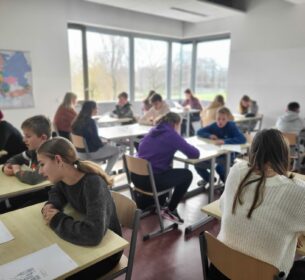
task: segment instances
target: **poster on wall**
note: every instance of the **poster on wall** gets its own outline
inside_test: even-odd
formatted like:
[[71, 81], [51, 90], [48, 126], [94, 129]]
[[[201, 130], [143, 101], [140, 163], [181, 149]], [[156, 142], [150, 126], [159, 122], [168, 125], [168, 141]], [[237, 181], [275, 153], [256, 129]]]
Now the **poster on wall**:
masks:
[[32, 70], [30, 58], [30, 53], [25, 51], [20, 51], [0, 50], [0, 108], [2, 109], [25, 108], [34, 106], [33, 94], [32, 81]]

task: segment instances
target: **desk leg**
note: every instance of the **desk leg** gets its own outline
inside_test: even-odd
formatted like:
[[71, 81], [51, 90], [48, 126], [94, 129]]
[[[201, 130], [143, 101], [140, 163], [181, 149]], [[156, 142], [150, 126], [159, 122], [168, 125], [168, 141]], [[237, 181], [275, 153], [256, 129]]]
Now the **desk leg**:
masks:
[[190, 123], [191, 125], [190, 117], [190, 113], [188, 112], [186, 113], [187, 117], [187, 121], [186, 136], [189, 137], [190, 137]]
[[[208, 202], [211, 203], [213, 200], [214, 202], [214, 182], [215, 168], [216, 158], [212, 158], [210, 162], [210, 185]], [[208, 217], [201, 219], [197, 222], [185, 228], [185, 234], [188, 234], [204, 225], [212, 220], [214, 218], [208, 216]]]
[[130, 137], [129, 140], [130, 144], [129, 142], [130, 151], [130, 155], [134, 155], [134, 144], [135, 138], [134, 137]]
[[214, 158], [212, 158], [210, 162], [210, 181], [209, 196], [209, 200], [208, 200], [210, 204], [213, 200], [214, 202], [214, 183], [215, 171], [215, 167], [216, 159]]
[[226, 155], [226, 171], [225, 178], [227, 178], [229, 173], [231, 162], [231, 152], [228, 152]]

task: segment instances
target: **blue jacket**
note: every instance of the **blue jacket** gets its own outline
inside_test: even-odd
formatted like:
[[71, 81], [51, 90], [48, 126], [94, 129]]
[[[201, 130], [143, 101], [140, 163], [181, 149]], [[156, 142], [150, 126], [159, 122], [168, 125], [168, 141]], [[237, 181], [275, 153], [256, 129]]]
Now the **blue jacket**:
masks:
[[148, 134], [144, 137], [140, 143], [138, 153], [138, 157], [148, 160], [151, 164], [154, 173], [160, 173], [168, 170], [172, 168], [172, 163], [174, 155], [178, 151], [180, 151], [190, 158], [198, 158], [200, 154], [199, 150], [195, 147], [187, 143], [185, 139], [178, 134], [172, 126], [166, 123], [157, 125], [154, 129], [153, 127]]
[[230, 121], [223, 128], [219, 128], [216, 122], [208, 126], [202, 128], [197, 131], [197, 135], [200, 137], [204, 138], [208, 138], [212, 135], [215, 135], [220, 139], [224, 140], [225, 144], [242, 144], [246, 143], [246, 139], [245, 137], [238, 128], [234, 122]]

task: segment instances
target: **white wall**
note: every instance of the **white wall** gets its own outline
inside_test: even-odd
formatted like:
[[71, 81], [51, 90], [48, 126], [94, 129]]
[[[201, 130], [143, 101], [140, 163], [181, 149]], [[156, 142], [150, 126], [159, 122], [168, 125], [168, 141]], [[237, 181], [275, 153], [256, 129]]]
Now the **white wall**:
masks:
[[260, 110], [265, 116], [264, 123], [264, 127], [270, 127], [274, 125], [278, 115], [282, 114], [288, 102], [293, 101], [298, 101], [301, 105], [301, 116], [305, 115], [305, 11], [305, 5], [296, 5], [280, 0], [256, 0], [252, 2], [249, 10], [245, 16], [240, 16], [223, 20], [216, 20], [212, 22], [201, 24], [185, 24], [184, 29], [184, 37], [192, 37], [230, 32], [231, 34], [231, 50], [229, 71], [228, 98], [228, 106], [233, 109], [236, 109], [241, 95], [245, 94], [249, 95], [258, 102]]
[[21, 50], [30, 51], [33, 75], [33, 91], [35, 106], [32, 108], [3, 110], [6, 119], [19, 128], [23, 120], [36, 114], [44, 114], [52, 118], [65, 92], [70, 90], [70, 78], [68, 45], [67, 34], [67, 23], [71, 22], [84, 23], [96, 26], [117, 28], [150, 34], [177, 37], [182, 37], [182, 23], [177, 21], [131, 12], [77, 0], [0, 0], [0, 49], [17, 50]]

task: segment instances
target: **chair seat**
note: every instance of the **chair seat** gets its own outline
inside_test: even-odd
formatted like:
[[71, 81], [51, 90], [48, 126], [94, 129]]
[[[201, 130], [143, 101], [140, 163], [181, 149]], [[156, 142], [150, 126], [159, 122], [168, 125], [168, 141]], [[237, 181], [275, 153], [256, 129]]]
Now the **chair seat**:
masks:
[[106, 274], [99, 278], [97, 279], [99, 280], [103, 280], [110, 279], [115, 275], [119, 275], [124, 272], [122, 271], [127, 269], [128, 263], [128, 258], [124, 255], [123, 254], [118, 264], [110, 271]]

